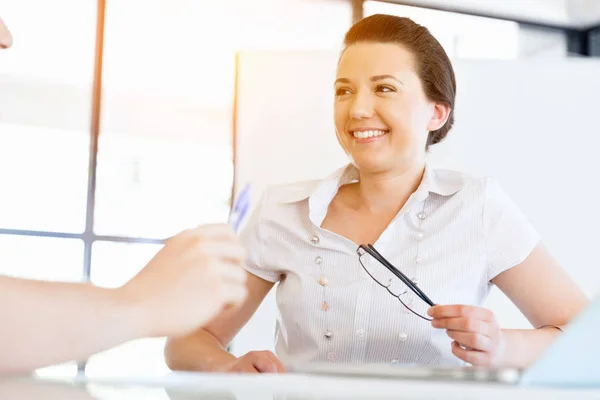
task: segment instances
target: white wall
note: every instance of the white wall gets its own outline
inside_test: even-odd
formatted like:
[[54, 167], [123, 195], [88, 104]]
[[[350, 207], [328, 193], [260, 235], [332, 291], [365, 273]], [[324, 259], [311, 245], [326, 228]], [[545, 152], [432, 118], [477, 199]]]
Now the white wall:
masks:
[[[553, 254], [590, 296], [600, 290], [600, 261], [596, 256], [600, 211], [595, 198], [597, 174], [600, 169], [600, 129], [597, 118], [597, 97], [600, 92], [600, 61], [564, 59], [549, 63], [543, 60], [517, 61], [455, 61], [458, 84], [456, 124], [447, 141], [433, 148], [430, 157], [431, 164], [459, 169], [478, 175], [495, 175], [539, 231]], [[325, 176], [346, 161], [335, 140], [332, 117], [332, 86], [337, 54], [329, 52], [252, 52], [240, 56], [238, 106], [237, 186], [252, 180], [260, 185]], [[236, 340], [233, 352], [240, 353], [259, 348], [273, 349], [273, 330], [276, 311], [272, 293]], [[515, 307], [497, 291], [486, 304], [494, 310], [504, 327], [524, 327], [528, 325]]]

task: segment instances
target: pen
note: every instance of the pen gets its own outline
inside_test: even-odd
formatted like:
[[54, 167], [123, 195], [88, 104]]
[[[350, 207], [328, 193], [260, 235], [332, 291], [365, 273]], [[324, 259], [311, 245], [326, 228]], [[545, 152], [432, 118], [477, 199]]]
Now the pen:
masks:
[[233, 204], [229, 218], [229, 223], [232, 227], [235, 232], [238, 232], [239, 228], [245, 217], [249, 209], [250, 203], [251, 188], [251, 184], [247, 183], [244, 187]]

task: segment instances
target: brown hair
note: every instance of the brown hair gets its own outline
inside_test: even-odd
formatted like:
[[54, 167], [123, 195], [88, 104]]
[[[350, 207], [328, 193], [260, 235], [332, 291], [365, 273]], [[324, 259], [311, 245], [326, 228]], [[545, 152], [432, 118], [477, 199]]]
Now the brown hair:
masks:
[[428, 29], [416, 23], [408, 18], [382, 14], [376, 14], [363, 19], [354, 24], [345, 35], [344, 44], [345, 48], [357, 43], [371, 42], [378, 43], [391, 43], [401, 45], [415, 55], [416, 64], [415, 69], [422, 83], [425, 94], [430, 101], [445, 103], [450, 106], [450, 114], [445, 124], [440, 129], [430, 132], [427, 141], [427, 148], [431, 145], [441, 142], [446, 136], [454, 124], [454, 112], [456, 89], [456, 82], [453, 68], [450, 60], [443, 48]]

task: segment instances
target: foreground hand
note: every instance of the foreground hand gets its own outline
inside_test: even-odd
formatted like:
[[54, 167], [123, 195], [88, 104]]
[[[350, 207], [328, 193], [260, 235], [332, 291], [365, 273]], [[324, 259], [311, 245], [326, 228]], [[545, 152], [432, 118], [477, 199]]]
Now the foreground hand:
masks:
[[250, 352], [222, 368], [222, 372], [255, 373], [281, 373], [285, 372], [283, 365], [279, 359], [270, 351], [253, 351], [255, 352]]
[[501, 364], [504, 354], [504, 338], [503, 333], [496, 321], [494, 315], [490, 310], [479, 307], [463, 305], [439, 305], [431, 308], [428, 313], [433, 318], [432, 327], [440, 329], [446, 329], [448, 336], [454, 340], [452, 344], [452, 353], [460, 359], [475, 366], [493, 366]]
[[203, 226], [183, 232], [167, 240], [165, 245], [143, 269], [130, 281], [118, 290], [121, 298], [130, 303], [143, 315], [143, 322], [147, 326], [148, 336], [177, 336], [184, 335], [204, 325], [219, 314], [227, 306], [232, 305], [237, 306], [245, 300], [247, 293], [246, 284], [246, 273], [242, 266], [245, 251], [230, 228], [224, 224]]

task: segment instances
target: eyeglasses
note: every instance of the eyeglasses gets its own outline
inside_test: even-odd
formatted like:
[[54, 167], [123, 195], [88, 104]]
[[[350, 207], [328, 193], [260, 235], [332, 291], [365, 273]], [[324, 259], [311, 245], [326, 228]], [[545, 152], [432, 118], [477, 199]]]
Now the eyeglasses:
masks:
[[427, 316], [427, 310], [435, 304], [415, 283], [395, 267], [378, 252], [371, 244], [367, 245], [360, 245], [357, 250], [360, 264], [370, 277], [378, 284], [387, 290], [390, 294], [398, 299], [406, 309], [424, 320], [431, 321], [432, 319]]

